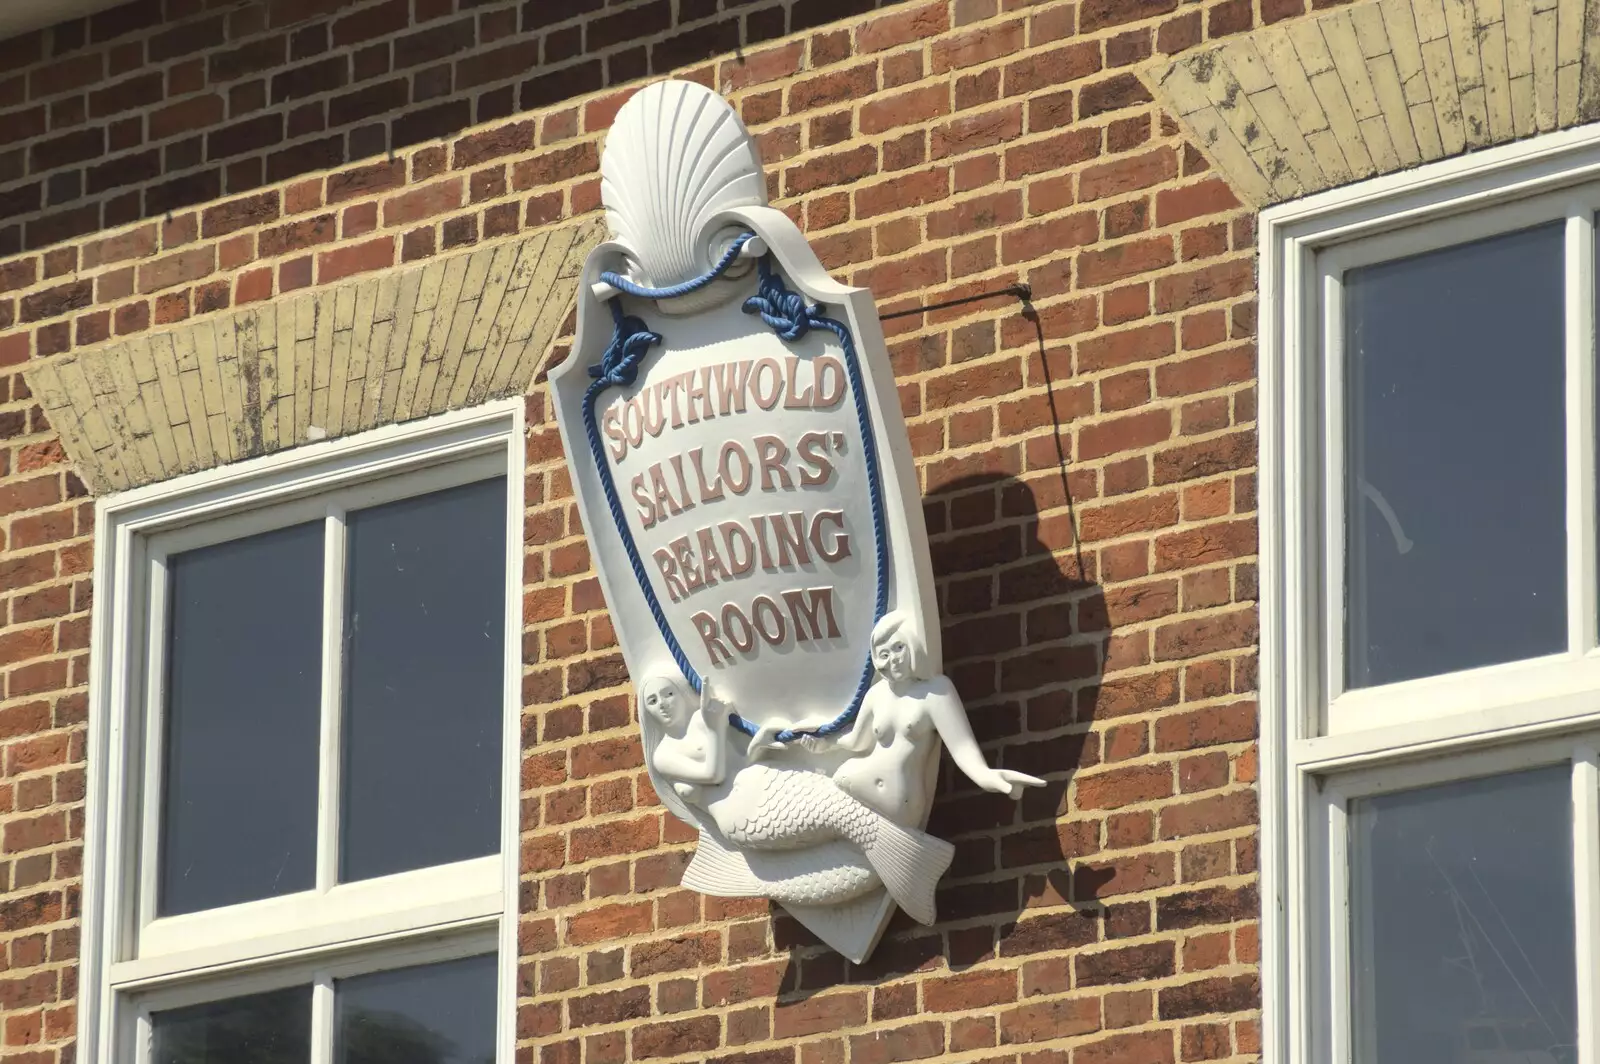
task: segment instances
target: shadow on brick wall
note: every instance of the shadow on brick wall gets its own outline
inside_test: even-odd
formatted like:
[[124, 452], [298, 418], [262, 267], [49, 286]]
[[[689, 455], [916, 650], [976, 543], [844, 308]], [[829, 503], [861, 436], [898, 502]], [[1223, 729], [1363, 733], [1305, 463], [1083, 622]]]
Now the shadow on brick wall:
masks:
[[[1043, 777], [1047, 785], [1026, 791], [1021, 801], [979, 790], [945, 756], [929, 831], [956, 844], [957, 857], [938, 894], [939, 924], [921, 928], [900, 912], [867, 964], [855, 966], [825, 947], [774, 906], [774, 942], [790, 953], [781, 996], [791, 1003], [845, 983], [888, 983], [911, 972], [967, 968], [988, 958], [1060, 950], [1096, 941], [1105, 912], [1095, 895], [1113, 873], [1076, 864], [1099, 850], [1099, 821], [1069, 820], [1068, 791], [1076, 769], [1099, 760], [1098, 736], [1092, 732], [1110, 629], [1103, 593], [1075, 547], [1053, 549], [1041, 535], [1041, 507], [1051, 511], [1043, 520], [1075, 524], [1064, 453], [1056, 452], [1059, 469], [1026, 481], [1005, 473], [970, 474], [936, 485], [924, 500], [942, 611], [945, 667], [967, 705], [973, 729], [992, 764]], [[874, 997], [874, 1020], [901, 1016], [877, 1013], [897, 996], [881, 989]], [[908, 982], [906, 991], [905, 1016], [918, 1011], [916, 987]], [[1023, 912], [1036, 907], [1047, 910], [1019, 925]]]
[[[1092, 854], [1097, 842], [1080, 823], [1065, 821], [1068, 787], [1078, 766], [1098, 760], [1096, 737], [1090, 733], [1109, 633], [1103, 595], [1074, 552], [1052, 552], [1039, 538], [1037, 488], [1007, 474], [979, 474], [940, 485], [925, 498], [944, 620], [945, 667], [965, 699], [973, 729], [992, 764], [1041, 776], [1047, 785], [1028, 790], [1021, 801], [978, 790], [945, 756], [929, 831], [956, 844], [957, 857], [938, 894], [939, 924], [924, 929], [899, 913], [868, 964], [855, 966], [824, 947], [775, 907], [775, 944], [791, 949], [784, 996], [802, 998], [845, 982], [878, 983], [920, 970], [965, 968], [988, 957], [1056, 949], [1095, 941], [1101, 906], [1093, 898], [1107, 874], [1074, 866], [1075, 859]], [[1019, 936], [1016, 925], [1024, 910], [1034, 906], [1055, 906], [1053, 915], [1029, 920]]]

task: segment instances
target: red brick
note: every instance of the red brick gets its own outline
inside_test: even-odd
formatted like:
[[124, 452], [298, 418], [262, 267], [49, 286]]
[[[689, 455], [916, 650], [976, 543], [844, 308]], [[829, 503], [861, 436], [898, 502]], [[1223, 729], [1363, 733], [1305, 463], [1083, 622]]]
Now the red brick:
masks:
[[819, 189], [854, 182], [875, 173], [877, 169], [877, 151], [872, 146], [864, 145], [854, 149], [825, 154], [800, 165], [784, 169], [783, 176], [785, 195], [793, 196], [815, 191]]
[[1257, 824], [1259, 817], [1254, 790], [1242, 790], [1201, 799], [1180, 805], [1165, 807], [1160, 814], [1160, 835], [1164, 840], [1236, 829]]
[[652, 922], [650, 901], [606, 906], [573, 915], [566, 922], [566, 941], [571, 945], [587, 945], [602, 941], [611, 941], [649, 930]]
[[1099, 221], [1093, 212], [1078, 212], [1032, 223], [1024, 227], [1013, 227], [1002, 235], [1001, 259], [1008, 264], [1053, 256], [1065, 249], [1091, 244], [1099, 237]]
[[1221, 614], [1177, 621], [1157, 629], [1154, 640], [1156, 660], [1170, 660], [1196, 657], [1221, 651], [1245, 648], [1254, 643], [1257, 635], [1255, 612], [1253, 606], [1227, 614]]
[[[134, 229], [85, 244], [82, 250], [82, 266], [86, 269], [152, 255], [158, 249], [157, 226], [152, 223]], [[0, 290], [4, 289], [3, 279], [0, 279]]]
[[1126, 242], [1103, 249], [1097, 249], [1080, 254], [1078, 261], [1078, 287], [1093, 287], [1107, 284], [1172, 265], [1175, 260], [1171, 238], [1167, 236], [1156, 236]]
[[1006, 65], [1004, 72], [1004, 93], [1009, 96], [1035, 92], [1064, 85], [1096, 72], [1101, 68], [1099, 42], [1081, 42], [1033, 54]]
[[163, 140], [185, 132], [215, 126], [222, 121], [225, 111], [224, 99], [216, 93], [205, 96], [186, 99], [151, 112], [148, 118], [149, 136], [151, 141]]
[[847, 69], [831, 71], [795, 82], [789, 87], [787, 113], [793, 114], [867, 96], [877, 91], [877, 63], [866, 62]]
[[1160, 942], [1110, 949], [1095, 953], [1079, 953], [1074, 960], [1077, 982], [1080, 987], [1155, 980], [1173, 975], [1177, 967], [1173, 942]]
[[930, 409], [939, 409], [958, 403], [993, 397], [1017, 390], [1022, 386], [1021, 367], [1015, 360], [978, 365], [971, 368], [942, 375], [926, 382], [927, 402]]
[[660, 826], [658, 818], [653, 816], [631, 821], [613, 821], [602, 825], [577, 828], [572, 834], [570, 847], [572, 860], [576, 862], [648, 850], [660, 842]]
[[1173, 1064], [1173, 1033], [1168, 1030], [1154, 1031], [1116, 1035], [1076, 1047], [1073, 1052], [1073, 1064]]
[[1012, 189], [971, 198], [961, 201], [944, 210], [928, 214], [926, 222], [929, 238], [938, 239], [995, 228], [1016, 222], [1022, 215], [1022, 196], [1017, 190]]
[[1087, 119], [1106, 112], [1152, 101], [1151, 95], [1142, 80], [1130, 73], [1115, 75], [1078, 89], [1079, 119]]
[[1012, 141], [1021, 135], [1023, 126], [1023, 112], [1021, 104], [1011, 104], [993, 110], [963, 115], [935, 128], [931, 134], [929, 152], [931, 159], [939, 159], [989, 148]]
[[593, 143], [585, 143], [543, 154], [514, 164], [512, 171], [512, 185], [518, 192], [555, 184], [596, 172], [599, 164], [597, 146]]
[[794, 74], [800, 69], [804, 54], [804, 42], [799, 40], [786, 43], [778, 47], [739, 56], [721, 65], [720, 75], [722, 83], [732, 91], [781, 79]]
[[997, 24], [990, 24], [935, 42], [932, 47], [931, 68], [933, 73], [942, 73], [951, 69], [974, 66], [1020, 52], [1025, 45], [1025, 21], [1019, 18]]
[[938, 201], [949, 195], [949, 172], [941, 168], [909, 174], [872, 185], [858, 188], [854, 194], [855, 214], [858, 219], [870, 218], [881, 214]]
[[[942, 1056], [945, 1049], [944, 1025], [936, 1021], [924, 1021], [890, 1029], [850, 1035], [850, 1059], [853, 1064], [895, 1064], [899, 1062], [929, 1059]], [[878, 990], [878, 998], [884, 997], [884, 990]], [[885, 1018], [875, 1015], [874, 1020]]]
[[1136, 450], [1151, 446], [1170, 437], [1172, 429], [1172, 419], [1170, 411], [1157, 409], [1132, 413], [1085, 426], [1078, 431], [1078, 456], [1082, 459], [1091, 460], [1127, 450]]
[[1214, 177], [1180, 188], [1161, 189], [1156, 195], [1156, 224], [1162, 226], [1172, 225], [1207, 215], [1229, 210], [1239, 206], [1239, 201], [1223, 179]]
[[640, 1060], [705, 1052], [717, 1048], [720, 1043], [721, 1022], [717, 1016], [706, 1016], [676, 1021], [638, 1025], [631, 1030], [632, 1059]]
[[1172, 769], [1163, 764], [1108, 770], [1089, 775], [1079, 775], [1074, 784], [1078, 807], [1082, 809], [1096, 809], [1113, 808], [1168, 797], [1173, 793]]
[[386, 268], [394, 263], [395, 243], [393, 236], [384, 236], [358, 244], [321, 252], [317, 255], [317, 275], [320, 283], [328, 283], [359, 273]]
[[257, 226], [275, 220], [279, 214], [279, 196], [276, 190], [224, 203], [204, 210], [201, 214], [201, 235], [208, 239], [224, 236], [240, 229]]
[[212, 273], [216, 267], [216, 249], [213, 245], [184, 251], [138, 266], [138, 292], [146, 294], [198, 280]]
[[867, 996], [862, 990], [848, 990], [819, 995], [809, 999], [793, 1002], [781, 1002], [775, 1006], [773, 1034], [777, 1038], [792, 1038], [820, 1032], [845, 1030], [865, 1024], [867, 1017]]
[[1084, 202], [1123, 195], [1130, 192], [1149, 188], [1174, 178], [1178, 171], [1178, 155], [1171, 147], [1162, 147], [1146, 153], [1087, 168], [1079, 175], [1079, 199]]
[[1222, 263], [1159, 279], [1155, 286], [1155, 302], [1157, 311], [1163, 313], [1211, 303], [1243, 295], [1252, 291], [1254, 286], [1254, 259], [1242, 259], [1232, 262]]
[[1001, 1044], [1027, 1043], [1065, 1038], [1090, 1033], [1100, 1029], [1098, 999], [1085, 997], [1076, 999], [1058, 998], [1025, 1005], [1005, 1011], [999, 1015], [999, 1033]]
[[1005, 170], [1007, 178], [1012, 180], [1032, 174], [1057, 170], [1097, 156], [1101, 151], [1102, 133], [1098, 128], [1071, 130], [1010, 148], [1005, 153]]
[[409, 224], [457, 209], [463, 204], [464, 182], [459, 176], [398, 195], [383, 203], [383, 223], [385, 227]]
[[949, 112], [949, 91], [947, 86], [937, 84], [920, 87], [886, 97], [876, 97], [863, 104], [860, 110], [859, 121], [861, 134], [874, 135], [900, 126], [925, 122]]
[[944, 32], [949, 28], [948, 5], [942, 0], [902, 10], [891, 9], [862, 24], [857, 31], [856, 46], [861, 53], [869, 53], [896, 47]]
[[1165, 751], [1188, 750], [1215, 744], [1245, 741], [1256, 738], [1257, 708], [1254, 702], [1242, 702], [1231, 705], [1211, 707], [1161, 719], [1156, 724], [1157, 749]]

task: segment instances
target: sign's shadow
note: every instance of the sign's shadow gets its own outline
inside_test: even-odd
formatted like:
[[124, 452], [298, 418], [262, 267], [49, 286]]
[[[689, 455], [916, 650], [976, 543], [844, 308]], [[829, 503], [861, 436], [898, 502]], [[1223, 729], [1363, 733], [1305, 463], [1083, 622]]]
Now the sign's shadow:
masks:
[[[885, 983], [913, 972], [965, 968], [988, 958], [1059, 949], [1098, 940], [1105, 911], [1097, 896], [1113, 873], [1085, 866], [1099, 849], [1100, 821], [1075, 818], [1067, 800], [1075, 770], [1099, 762], [1098, 735], [1092, 733], [1110, 628], [1104, 596], [1077, 546], [1066, 476], [1022, 481], [1008, 474], [984, 473], [955, 478], [931, 489], [924, 501], [943, 624], [944, 669], [963, 697], [975, 733], [991, 764], [1042, 777], [1046, 786], [1026, 790], [1021, 800], [980, 790], [944, 756], [929, 832], [956, 844], [956, 857], [937, 894], [938, 924], [925, 928], [898, 912], [868, 963], [856, 966], [824, 946], [774, 904], [774, 948], [789, 952], [780, 998], [790, 1002], [845, 983]], [[1027, 908], [1051, 906], [1050, 911], [1017, 926]]]

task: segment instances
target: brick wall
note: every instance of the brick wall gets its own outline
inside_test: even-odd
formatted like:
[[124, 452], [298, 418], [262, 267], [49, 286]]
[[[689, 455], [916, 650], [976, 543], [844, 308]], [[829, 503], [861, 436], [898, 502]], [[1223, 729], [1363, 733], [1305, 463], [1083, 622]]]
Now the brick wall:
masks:
[[[780, 1064], [864, 1064], [956, 1054], [965, 1059], [1144, 1064], [1257, 1056], [1253, 220], [1132, 72], [1145, 59], [1296, 12], [1281, 2], [907, 0], [871, 12], [871, 3], [534, 0], [522, 5], [451, 0], [168, 1], [164, 21], [143, 3], [0, 45], [0, 203], [24, 205], [0, 224], [0, 986], [0, 1061], [52, 1064], [72, 1058], [93, 508], [19, 372], [30, 359], [552, 223], [598, 206], [597, 147], [625, 92], [606, 88], [678, 67], [729, 95], [760, 139], [774, 201], [801, 223], [836, 276], [873, 287], [885, 312], [1029, 281], [1032, 304], [1003, 296], [885, 322], [924, 487], [949, 665], [992, 760], [1051, 781], [1016, 804], [945, 772], [933, 827], [960, 848], [931, 930], [898, 922], [867, 967], [850, 966], [763, 903], [725, 902], [677, 889], [691, 836], [656, 804], [643, 772], [626, 681], [580, 531], [543, 385], [529, 396], [519, 1062], [592, 1064], [683, 1056]], [[97, 171], [113, 151], [153, 160]]]

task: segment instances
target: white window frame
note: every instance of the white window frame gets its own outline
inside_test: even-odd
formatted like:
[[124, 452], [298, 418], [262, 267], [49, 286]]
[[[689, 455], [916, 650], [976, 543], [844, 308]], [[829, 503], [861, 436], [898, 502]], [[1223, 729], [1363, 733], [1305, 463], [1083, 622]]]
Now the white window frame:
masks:
[[[94, 582], [97, 600], [92, 627], [82, 935], [79, 981], [78, 1064], [147, 1064], [150, 1012], [290, 985], [313, 986], [313, 1064], [329, 1064], [332, 1052], [332, 980], [359, 973], [496, 952], [496, 1053], [502, 1063], [514, 1057], [517, 953], [525, 408], [519, 398], [309, 445], [101, 498], [97, 501]], [[342, 547], [346, 511], [501, 475], [506, 482], [506, 598], [499, 854], [342, 885], [335, 884], [336, 757], [321, 758], [317, 882], [313, 891], [159, 919], [153, 914], [153, 846], [159, 801], [142, 782], [159, 770], [153, 744], [144, 742], [161, 700], [157, 641], [145, 638], [148, 617], [164, 617], [160, 581], [149, 581], [168, 553], [308, 520], [323, 519], [329, 545]], [[322, 742], [331, 751], [337, 741], [338, 625], [344, 594], [342, 549], [325, 549], [323, 678]]]
[[[1348, 1064], [1351, 1053], [1345, 944], [1349, 911], [1341, 830], [1348, 800], [1364, 794], [1549, 763], [1555, 749], [1572, 759], [1580, 1062], [1600, 1064], [1600, 765], [1594, 752], [1600, 724], [1600, 654], [1597, 650], [1594, 348], [1595, 212], [1600, 209], [1600, 126], [1550, 134], [1385, 176], [1267, 209], [1259, 215], [1261, 668], [1260, 677], [1263, 1059], [1298, 1064]], [[1549, 657], [1347, 692], [1339, 687], [1343, 597], [1340, 351], [1339, 298], [1339, 268], [1411, 254], [1524, 225], [1539, 217], [1565, 217], [1566, 275], [1568, 647]]]

